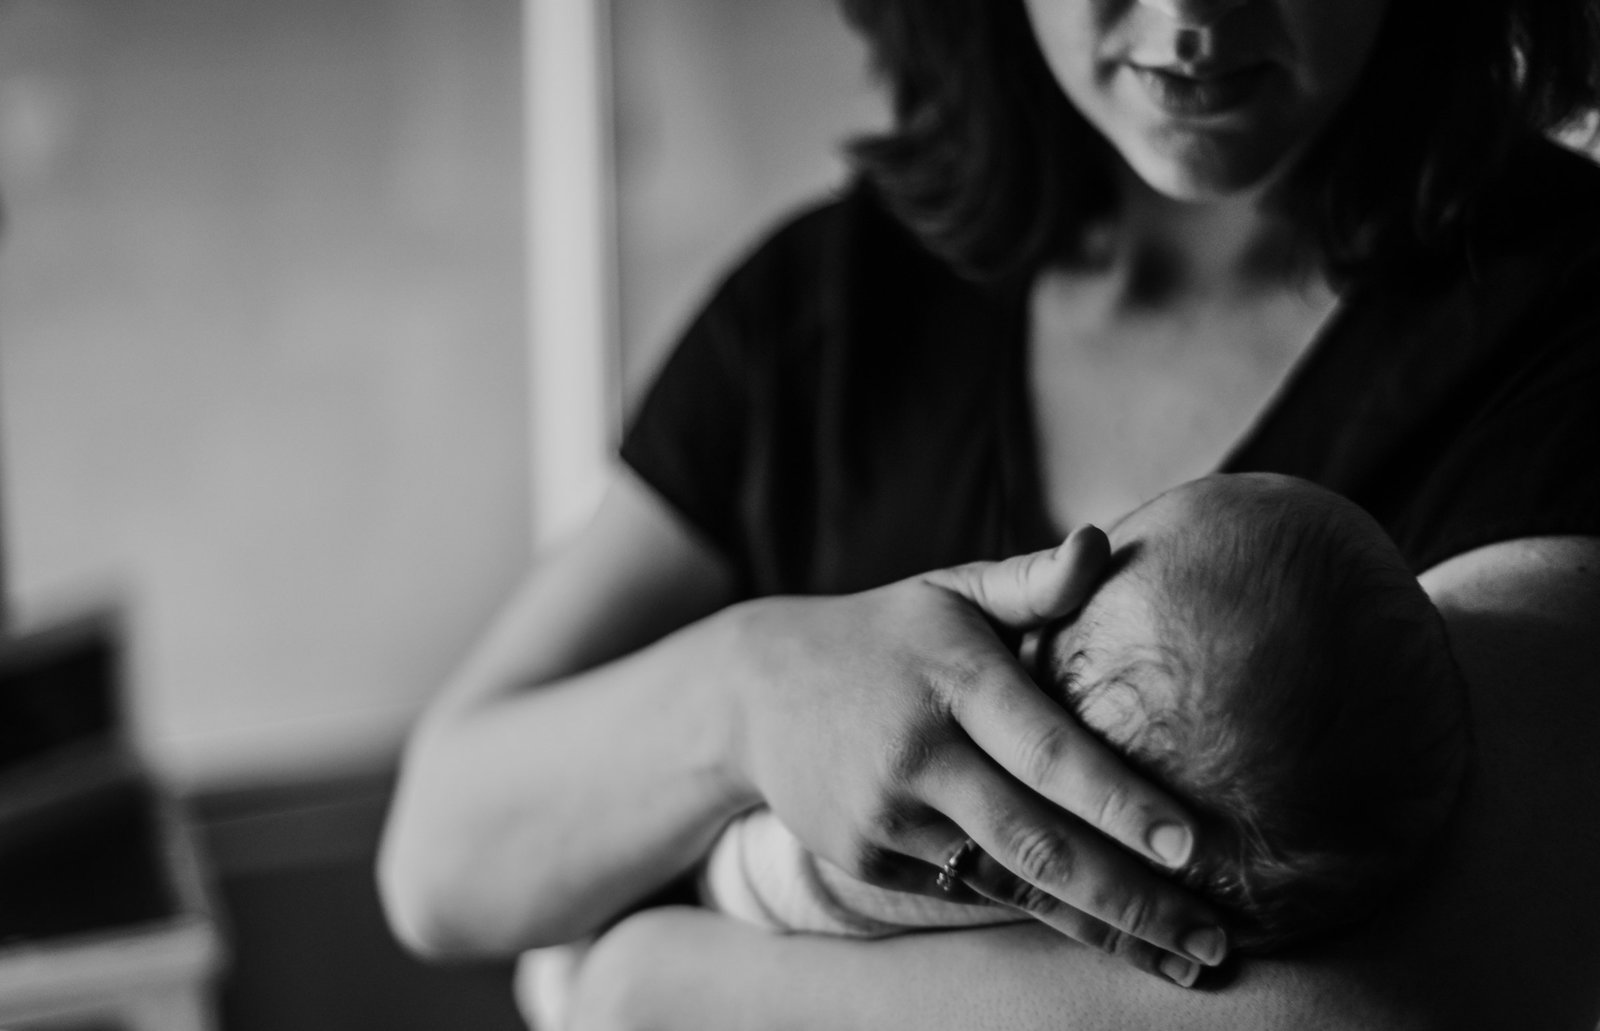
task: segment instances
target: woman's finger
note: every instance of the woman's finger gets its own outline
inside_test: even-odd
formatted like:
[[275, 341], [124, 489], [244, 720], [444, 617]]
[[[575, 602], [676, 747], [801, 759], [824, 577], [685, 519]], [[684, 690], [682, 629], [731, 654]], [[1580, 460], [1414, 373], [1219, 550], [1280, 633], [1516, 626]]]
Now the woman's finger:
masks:
[[[1156, 971], [1165, 959], [1140, 944], [1210, 966], [1222, 960], [1226, 947], [1219, 917], [1210, 906], [1171, 883], [1079, 821], [1024, 791], [975, 753], [971, 760], [929, 786], [929, 800], [969, 835], [978, 848], [970, 860], [959, 858], [953, 871], [964, 885], [991, 899], [1020, 910], [1081, 941]], [[924, 856], [936, 864], [944, 864], [955, 852]]]
[[[1225, 934], [1209, 922], [1210, 912], [1202, 907], [1195, 925], [1201, 933], [1189, 932], [1178, 937], [1180, 948], [1187, 942], [1195, 951], [1172, 951], [1129, 930], [1097, 918], [1028, 883], [988, 853], [952, 821], [941, 820], [920, 830], [915, 840], [903, 843], [916, 855], [884, 853], [884, 861], [874, 869], [872, 884], [938, 898], [965, 906], [989, 905], [1040, 921], [1075, 940], [1152, 974], [1186, 987], [1193, 985], [1203, 967], [1220, 962], [1225, 952]], [[1170, 885], [1144, 883], [1154, 891], [1173, 890]]]
[[[992, 857], [979, 851], [972, 855], [958, 889], [966, 897], [973, 895], [1032, 915], [1077, 941], [1117, 958], [1151, 974], [1162, 977], [1184, 987], [1192, 987], [1203, 968], [1214, 963], [1201, 962], [1193, 955], [1172, 951], [1049, 897], [1041, 897], [1037, 888], [1022, 880]], [[1217, 931], [1217, 941], [1224, 940]], [[1039, 916], [1042, 908], [1048, 915]]]
[[1027, 630], [1068, 615], [1081, 607], [1105, 574], [1111, 552], [1105, 532], [1089, 524], [1075, 529], [1058, 548], [1017, 556], [998, 562], [977, 562], [928, 573], [924, 579], [961, 595], [991, 619], [1013, 630]]
[[1043, 693], [1018, 669], [996, 668], [952, 701], [953, 714], [976, 746], [1025, 785], [1127, 847], [1168, 868], [1181, 868], [1191, 859], [1197, 838], [1192, 819], [1177, 803], [1137, 774], [1116, 754]]

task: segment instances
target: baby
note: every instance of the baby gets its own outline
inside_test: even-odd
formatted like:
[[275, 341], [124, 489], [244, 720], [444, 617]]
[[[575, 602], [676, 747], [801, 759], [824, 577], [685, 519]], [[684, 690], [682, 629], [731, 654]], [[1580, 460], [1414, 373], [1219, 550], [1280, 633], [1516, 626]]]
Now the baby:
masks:
[[[1280, 475], [1210, 476], [1167, 492], [1120, 520], [1112, 529], [1114, 571], [1077, 616], [1043, 629], [1032, 644], [1035, 680], [1143, 773], [1182, 800], [1201, 823], [1201, 848], [1179, 878], [1224, 909], [1236, 952], [1272, 950], [1367, 917], [1419, 860], [1448, 817], [1467, 768], [1468, 728], [1465, 693], [1438, 615], [1383, 530], [1354, 504], [1308, 483]], [[869, 936], [1018, 919], [1006, 909], [965, 905], [866, 885], [804, 849], [765, 809], [750, 812], [726, 828], [712, 852], [701, 888], [707, 905], [778, 930]]]

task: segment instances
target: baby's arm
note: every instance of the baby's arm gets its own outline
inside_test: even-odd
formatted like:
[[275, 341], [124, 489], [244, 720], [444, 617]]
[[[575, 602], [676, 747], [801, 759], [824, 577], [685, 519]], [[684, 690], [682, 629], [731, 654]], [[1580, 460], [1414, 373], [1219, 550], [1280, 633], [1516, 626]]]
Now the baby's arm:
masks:
[[726, 827], [713, 847], [701, 884], [702, 902], [710, 908], [749, 923], [782, 932], [802, 932], [851, 937], [879, 937], [921, 929], [968, 927], [1009, 922], [1024, 917], [997, 907], [958, 904], [931, 897], [881, 888], [855, 879], [830, 862], [810, 853], [767, 808], [760, 808], [742, 815]]

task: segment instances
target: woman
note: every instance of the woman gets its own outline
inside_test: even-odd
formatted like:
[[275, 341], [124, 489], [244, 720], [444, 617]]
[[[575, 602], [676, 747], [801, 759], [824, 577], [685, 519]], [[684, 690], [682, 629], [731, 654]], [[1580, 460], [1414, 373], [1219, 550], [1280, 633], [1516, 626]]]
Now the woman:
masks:
[[[896, 129], [855, 149], [863, 180], [843, 199], [793, 222], [735, 272], [690, 330], [631, 426], [611, 491], [591, 527], [540, 567], [415, 735], [379, 871], [396, 931], [425, 954], [502, 953], [596, 933], [682, 879], [733, 813], [766, 802], [808, 846], [866, 878], [912, 890], [983, 895], [1034, 914], [1037, 924], [867, 944], [763, 937], [694, 910], [647, 910], [605, 933], [578, 983], [578, 1026], [1591, 1027], [1596, 1015], [1600, 893], [1579, 863], [1600, 837], [1600, 767], [1586, 731], [1600, 725], [1593, 626], [1600, 613], [1600, 355], [1593, 344], [1600, 188], [1587, 165], [1541, 140], [1593, 98], [1593, 5], [1532, 0], [1024, 0], [849, 3], [895, 88]], [[1192, 818], [1040, 697], [1009, 653], [1018, 631], [1074, 609], [1106, 567], [1104, 535], [1082, 527], [1053, 551], [1061, 527], [1112, 518], [1158, 490], [1217, 467], [1292, 472], [1349, 495], [1384, 523], [1449, 621], [1480, 720], [1477, 779], [1437, 869], [1383, 921], [1301, 957], [1241, 963], [1219, 991], [1181, 991], [1226, 957], [1225, 916], [1160, 877], [1199, 849]]]

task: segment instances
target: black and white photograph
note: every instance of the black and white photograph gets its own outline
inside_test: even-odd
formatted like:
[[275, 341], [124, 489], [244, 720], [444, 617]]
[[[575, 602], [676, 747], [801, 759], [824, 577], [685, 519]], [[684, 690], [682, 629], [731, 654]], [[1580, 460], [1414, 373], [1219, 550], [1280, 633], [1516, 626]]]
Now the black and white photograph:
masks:
[[0, 0], [0, 1030], [54, 1031], [1597, 1031], [1600, 1020], [1600, 445], [1600, 0]]

